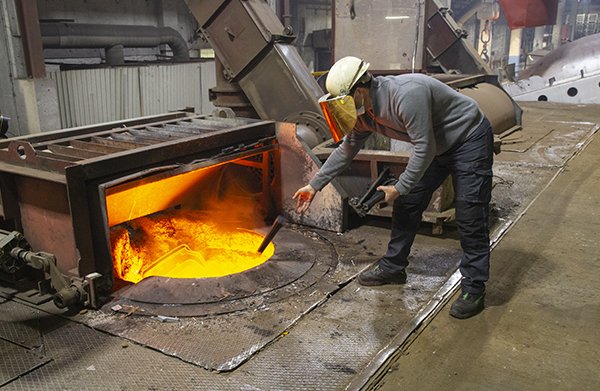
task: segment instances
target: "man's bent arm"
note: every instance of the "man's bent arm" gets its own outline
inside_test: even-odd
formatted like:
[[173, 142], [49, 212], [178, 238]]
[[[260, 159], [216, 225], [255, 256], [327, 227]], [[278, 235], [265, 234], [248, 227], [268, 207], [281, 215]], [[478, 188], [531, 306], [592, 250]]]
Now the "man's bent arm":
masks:
[[342, 172], [349, 166], [353, 159], [363, 146], [370, 134], [370, 132], [358, 132], [355, 129], [344, 138], [342, 144], [335, 149], [317, 173], [310, 182], [311, 186], [320, 191], [334, 178]]

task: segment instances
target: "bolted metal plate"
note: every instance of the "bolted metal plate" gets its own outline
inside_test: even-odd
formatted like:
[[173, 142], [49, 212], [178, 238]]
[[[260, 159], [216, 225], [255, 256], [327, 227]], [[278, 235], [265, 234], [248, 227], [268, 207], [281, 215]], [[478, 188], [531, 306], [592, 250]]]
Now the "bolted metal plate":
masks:
[[263, 304], [275, 302], [282, 300], [290, 296], [297, 295], [304, 290], [312, 286], [317, 282], [318, 289], [325, 291], [331, 291], [337, 288], [335, 281], [330, 284], [319, 281], [319, 279], [328, 272], [331, 266], [323, 264], [315, 265], [301, 278], [282, 288], [270, 291], [258, 296], [251, 296], [234, 300], [224, 300], [220, 302], [201, 304], [164, 304], [144, 303], [122, 298], [117, 299], [110, 302], [103, 307], [103, 311], [109, 311], [117, 305], [123, 307], [117, 311], [124, 313], [128, 313], [133, 307], [138, 311], [137, 315], [155, 316], [159, 315], [181, 317], [202, 316], [222, 314], [257, 309]]

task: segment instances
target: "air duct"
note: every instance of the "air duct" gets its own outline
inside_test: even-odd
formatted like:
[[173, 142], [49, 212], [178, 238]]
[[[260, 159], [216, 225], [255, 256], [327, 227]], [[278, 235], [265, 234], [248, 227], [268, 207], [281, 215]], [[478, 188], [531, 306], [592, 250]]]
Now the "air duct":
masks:
[[171, 48], [175, 60], [189, 60], [189, 54], [187, 44], [181, 35], [175, 30], [169, 27], [116, 25], [62, 23], [40, 23], [43, 47], [48, 48], [104, 48], [106, 52], [106, 60], [108, 65], [118, 65], [124, 63], [123, 54], [123, 48], [155, 47], [165, 44]]

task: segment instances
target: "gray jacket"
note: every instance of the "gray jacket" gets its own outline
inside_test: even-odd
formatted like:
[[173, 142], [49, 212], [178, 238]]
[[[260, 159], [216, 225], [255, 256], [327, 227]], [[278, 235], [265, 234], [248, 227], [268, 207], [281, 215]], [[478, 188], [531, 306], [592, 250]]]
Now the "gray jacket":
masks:
[[393, 139], [411, 142], [415, 147], [405, 170], [400, 176], [395, 186], [401, 195], [407, 194], [417, 183], [436, 156], [444, 153], [454, 146], [463, 142], [471, 132], [482, 122], [484, 117], [474, 100], [458, 92], [435, 78], [421, 74], [407, 74], [396, 76], [373, 77], [370, 90], [373, 109], [360, 116], [354, 128], [344, 139], [342, 143], [330, 156], [310, 182], [313, 187], [320, 190], [349, 165], [373, 131]]

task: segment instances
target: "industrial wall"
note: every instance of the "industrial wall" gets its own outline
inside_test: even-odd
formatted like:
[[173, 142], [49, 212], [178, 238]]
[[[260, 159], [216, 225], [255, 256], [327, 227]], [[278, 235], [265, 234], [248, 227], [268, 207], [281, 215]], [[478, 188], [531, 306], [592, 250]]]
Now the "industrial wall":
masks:
[[214, 107], [208, 97], [208, 89], [216, 85], [214, 61], [183, 64], [104, 68], [49, 72], [48, 76], [56, 83], [61, 128], [71, 127], [164, 113], [189, 107], [193, 107], [196, 113], [210, 114]]
[[37, 118], [36, 87], [34, 81], [28, 80], [15, 6], [12, 0], [0, 1], [0, 80], [2, 84], [0, 90], [0, 113], [13, 118], [10, 122], [9, 136], [17, 136], [22, 134], [20, 129], [31, 129], [35, 132], [40, 132], [40, 125], [38, 120], [27, 121], [31, 118]]
[[43, 49], [46, 77], [32, 78], [28, 76], [25, 64], [22, 33], [17, 16], [16, 0], [5, 0], [0, 3], [0, 79], [4, 83], [0, 92], [0, 112], [11, 117], [8, 137], [38, 133], [69, 127], [155, 114], [191, 107], [198, 113], [210, 113], [213, 107], [208, 98], [208, 89], [216, 86], [214, 60], [200, 57], [210, 57], [211, 48], [197, 36], [198, 23], [183, 0], [36, 0], [39, 22], [61, 22], [83, 24], [135, 25], [172, 28], [178, 32], [187, 44], [191, 60], [181, 62], [173, 61], [169, 45], [163, 45], [152, 48], [124, 48], [125, 67], [110, 67], [105, 65], [105, 48], [77, 48]]

